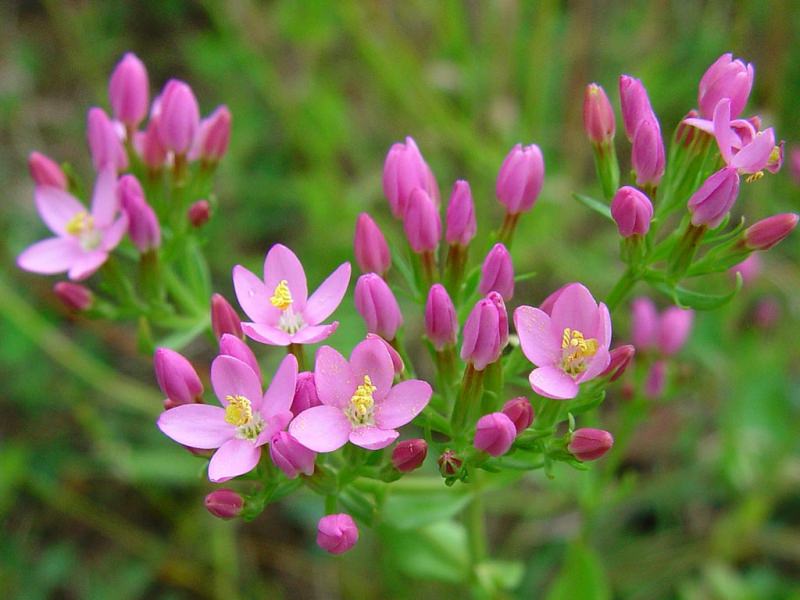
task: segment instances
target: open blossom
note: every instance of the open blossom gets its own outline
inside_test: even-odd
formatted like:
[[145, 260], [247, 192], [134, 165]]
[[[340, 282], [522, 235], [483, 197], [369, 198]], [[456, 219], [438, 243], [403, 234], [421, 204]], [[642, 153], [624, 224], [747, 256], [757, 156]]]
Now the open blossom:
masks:
[[265, 258], [263, 280], [239, 264], [233, 268], [233, 280], [235, 291], [240, 305], [252, 322], [243, 322], [242, 327], [246, 335], [256, 341], [269, 345], [286, 346], [292, 343], [303, 344], [318, 342], [333, 334], [339, 322], [322, 325], [323, 321], [329, 317], [340, 304], [349, 283], [351, 268], [349, 263], [343, 263], [326, 279], [312, 295], [308, 298], [306, 277], [303, 267], [294, 253], [285, 246], [277, 244], [270, 249]]
[[743, 61], [733, 59], [732, 53], [726, 53], [719, 57], [707, 70], [700, 80], [698, 94], [698, 106], [703, 117], [710, 117], [721, 99], [727, 98], [731, 103], [731, 112], [733, 117], [737, 117], [741, 113], [745, 106], [752, 88], [754, 77], [754, 70], [752, 64], [745, 65]]
[[532, 371], [529, 378], [533, 390], [542, 396], [558, 399], [573, 399], [579, 391], [579, 384], [595, 378], [606, 369], [610, 361], [611, 322], [607, 307], [602, 302], [598, 305], [587, 288], [577, 282], [563, 289], [553, 304], [550, 314], [540, 309], [524, 305], [516, 309], [514, 319], [522, 350], [525, 355], [537, 368]]
[[218, 356], [211, 365], [212, 386], [222, 406], [203, 404], [183, 404], [162, 413], [158, 420], [158, 426], [162, 432], [180, 444], [199, 449], [217, 449], [208, 466], [209, 479], [213, 482], [222, 482], [251, 471], [258, 463], [261, 456], [261, 447], [286, 427], [292, 417], [290, 410], [297, 376], [297, 359], [292, 355], [287, 355], [281, 363], [267, 391], [262, 395], [262, 386], [257, 376], [247, 364], [230, 356]]
[[410, 422], [429, 402], [433, 390], [427, 382], [419, 380], [407, 380], [392, 386], [395, 372], [391, 357], [382, 342], [376, 339], [366, 339], [354, 348], [349, 361], [330, 346], [322, 346], [317, 352], [314, 376], [318, 395], [322, 405], [310, 408], [297, 415], [289, 426], [289, 431], [301, 444], [317, 452], [329, 452], [337, 450], [349, 441], [358, 446], [372, 450], [384, 448], [393, 442], [400, 433], [395, 429]]
[[109, 168], [99, 174], [94, 188], [91, 207], [88, 212], [79, 200], [64, 190], [50, 186], [37, 186], [35, 190], [35, 201], [38, 212], [44, 222], [56, 236], [38, 242], [26, 249], [17, 259], [18, 266], [25, 270], [41, 274], [52, 274], [67, 272], [70, 279], [81, 280], [91, 276], [107, 259], [110, 251], [116, 247], [124, 235], [128, 226], [128, 219], [124, 214], [119, 215], [116, 174]]
[[756, 132], [755, 128], [747, 121], [739, 120], [735, 122], [731, 121], [731, 100], [726, 98], [720, 101], [714, 110], [713, 131], [722, 156], [727, 165], [736, 169], [741, 173], [754, 174], [766, 168], [770, 164], [776, 146], [774, 132], [772, 128]]

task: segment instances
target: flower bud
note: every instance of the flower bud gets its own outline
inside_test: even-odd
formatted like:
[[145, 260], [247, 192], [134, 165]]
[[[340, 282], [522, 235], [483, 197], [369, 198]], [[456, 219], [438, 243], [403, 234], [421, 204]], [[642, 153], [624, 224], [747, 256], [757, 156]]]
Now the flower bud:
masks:
[[720, 57], [710, 66], [701, 79], [699, 84], [698, 103], [702, 117], [709, 119], [713, 117], [714, 110], [720, 100], [728, 97], [731, 102], [731, 118], [737, 118], [746, 105], [753, 84], [754, 72], [752, 64], [745, 65], [740, 59], [734, 60], [732, 53], [726, 53]]
[[650, 185], [657, 186], [660, 182], [665, 170], [665, 153], [664, 146], [659, 125], [654, 116], [641, 121], [636, 130], [632, 143], [632, 153], [631, 157], [633, 169], [636, 174], [636, 183], [640, 186]]
[[498, 292], [492, 291], [487, 296], [488, 299], [493, 302], [498, 312], [498, 329], [501, 353], [508, 343], [509, 331], [509, 326], [508, 315], [506, 307], [502, 297]]
[[94, 298], [92, 291], [86, 287], [77, 283], [62, 281], [55, 284], [53, 288], [54, 293], [67, 308], [74, 311], [85, 311], [93, 306]]
[[530, 402], [526, 397], [520, 396], [507, 401], [504, 405], [501, 412], [509, 418], [515, 427], [516, 435], [518, 435], [532, 424], [534, 417], [534, 411]]
[[422, 156], [415, 142], [411, 137], [407, 137], [405, 143], [397, 143], [392, 146], [385, 160], [383, 172], [383, 190], [389, 202], [392, 213], [396, 218], [403, 218], [410, 195], [413, 189], [418, 188], [425, 190], [437, 206], [439, 202], [439, 190], [432, 172]]
[[[481, 371], [489, 364], [498, 360], [502, 350], [500, 328], [501, 315], [497, 305], [490, 298], [485, 298], [478, 301], [469, 315], [464, 325], [462, 338], [461, 357], [465, 362], [472, 364], [475, 369]], [[506, 316], [506, 332], [507, 330], [507, 314]]]
[[511, 256], [504, 244], [496, 243], [487, 255], [482, 265], [481, 276], [479, 287], [480, 294], [485, 295], [492, 291], [496, 291], [502, 296], [505, 301], [512, 300], [514, 289], [514, 274], [512, 260]]
[[135, 128], [147, 114], [149, 94], [149, 84], [147, 71], [144, 64], [135, 54], [127, 52], [113, 70], [109, 83], [109, 98], [115, 118], [131, 128]]
[[233, 357], [248, 365], [257, 376], [258, 380], [261, 381], [261, 371], [257, 360], [253, 352], [244, 340], [238, 337], [229, 333], [224, 333], [220, 336], [219, 343], [219, 354]]
[[475, 448], [496, 457], [501, 456], [509, 450], [517, 434], [517, 430], [515, 425], [507, 415], [501, 412], [495, 412], [483, 416], [477, 421], [474, 443]]
[[653, 206], [649, 198], [642, 192], [630, 186], [623, 186], [618, 190], [613, 199], [610, 208], [612, 216], [617, 224], [621, 236], [626, 238], [635, 235], [643, 236], [648, 233], [653, 215]]
[[608, 432], [603, 430], [588, 428], [581, 428], [573, 432], [567, 449], [577, 458], [582, 461], [590, 461], [598, 459], [605, 455], [613, 445], [614, 441], [613, 436]]
[[160, 104], [158, 120], [158, 133], [161, 144], [166, 149], [178, 155], [186, 154], [191, 148], [198, 130], [200, 118], [198, 103], [190, 86], [184, 82], [173, 79], [168, 81], [160, 97]]
[[583, 108], [584, 127], [588, 138], [595, 145], [607, 144], [613, 141], [615, 133], [615, 120], [614, 111], [604, 90], [601, 86], [595, 83], [591, 83], [586, 87]]
[[368, 273], [359, 277], [355, 289], [355, 304], [357, 310], [365, 322], [368, 332], [377, 334], [389, 341], [394, 339], [399, 328], [403, 322], [403, 317], [396, 299], [390, 288], [378, 274]]
[[550, 294], [542, 302], [539, 307], [541, 310], [551, 316], [554, 304], [566, 288], [573, 284], [569, 283], [565, 284]]
[[475, 236], [477, 229], [474, 204], [470, 187], [468, 181], [458, 180], [454, 185], [447, 208], [446, 221], [446, 240], [448, 244], [466, 247]]
[[200, 122], [192, 150], [189, 156], [191, 160], [201, 159], [205, 163], [215, 164], [224, 156], [228, 148], [230, 137], [232, 116], [227, 106], [221, 105], [214, 110], [209, 116]]
[[534, 144], [524, 147], [518, 143], [508, 154], [501, 165], [496, 184], [496, 194], [499, 200], [506, 208], [507, 214], [516, 214], [528, 211], [532, 208], [540, 193], [543, 185], [545, 169], [542, 153], [538, 146]]
[[634, 358], [635, 352], [635, 347], [629, 344], [620, 346], [610, 351], [610, 360], [609, 365], [603, 373], [599, 377], [609, 377], [609, 382], [615, 381], [622, 376]]
[[290, 479], [295, 479], [300, 472], [310, 477], [314, 472], [316, 453], [302, 445], [290, 434], [286, 431], [280, 431], [272, 437], [269, 447], [270, 456], [274, 464]]
[[204, 225], [210, 219], [210, 203], [206, 200], [202, 199], [193, 203], [189, 208], [187, 212], [187, 218], [193, 227], [198, 228]]
[[391, 457], [391, 461], [394, 468], [403, 473], [410, 472], [420, 467], [423, 463], [427, 455], [428, 449], [428, 445], [424, 439], [411, 439], [399, 442], [392, 451]]
[[314, 373], [309, 371], [303, 371], [297, 374], [295, 392], [290, 410], [294, 416], [310, 408], [321, 405], [318, 395], [314, 378]]
[[159, 347], [154, 354], [154, 366], [156, 378], [161, 389], [173, 406], [201, 401], [203, 386], [193, 366], [184, 356], [168, 348]]
[[789, 160], [789, 170], [793, 180], [796, 185], [800, 185], [800, 147], [795, 147], [790, 151]]
[[767, 250], [776, 245], [789, 235], [797, 225], [800, 218], [797, 214], [791, 213], [785, 213], [772, 216], [759, 221], [745, 230], [744, 235], [744, 243], [747, 248], [753, 250]]
[[352, 548], [358, 542], [359, 534], [356, 524], [350, 515], [343, 513], [324, 516], [318, 523], [317, 544], [323, 549], [332, 554], [341, 554]]
[[654, 115], [647, 92], [640, 80], [626, 75], [621, 75], [619, 81], [619, 89], [620, 95], [622, 116], [627, 138], [632, 142], [640, 123], [646, 119], [653, 119]]
[[699, 189], [693, 194], [688, 202], [688, 208], [692, 215], [691, 222], [695, 227], [704, 226], [712, 229], [717, 227], [728, 213], [733, 205], [738, 195], [740, 179], [736, 169], [732, 167], [724, 167], [706, 179]]
[[87, 136], [94, 167], [98, 172], [108, 168], [118, 171], [126, 169], [128, 165], [128, 159], [119, 134], [105, 112], [101, 108], [93, 107], [88, 112]]
[[54, 161], [45, 155], [38, 152], [32, 152], [29, 156], [28, 161], [29, 173], [36, 186], [50, 186], [58, 188], [62, 190], [67, 190], [68, 186], [67, 178], [60, 166]]
[[134, 136], [134, 143], [136, 150], [144, 164], [153, 171], [157, 171], [163, 167], [167, 159], [167, 151], [162, 144], [158, 131], [158, 125], [159, 119], [156, 114], [151, 114], [146, 130], [143, 132], [137, 132]]
[[207, 509], [213, 516], [227, 520], [237, 517], [241, 512], [244, 506], [244, 500], [238, 493], [232, 490], [223, 488], [215, 490], [207, 495], [204, 502]]
[[666, 309], [661, 315], [659, 331], [659, 348], [662, 354], [666, 356], [670, 356], [678, 352], [685, 343], [691, 330], [694, 317], [694, 311], [673, 306]]
[[632, 338], [634, 346], [640, 350], [647, 350], [655, 348], [658, 339], [659, 317], [654, 303], [649, 298], [643, 297], [635, 299], [632, 303]]
[[452, 450], [446, 449], [437, 460], [440, 472], [443, 477], [452, 477], [458, 475], [463, 465], [463, 462]]
[[365, 339], [375, 339], [383, 343], [391, 358], [395, 375], [401, 374], [405, 369], [403, 360], [399, 353], [392, 345], [379, 335], [372, 333], [368, 333]]
[[128, 233], [135, 246], [142, 253], [158, 248], [161, 243], [161, 231], [157, 217], [151, 206], [146, 202], [142, 188], [135, 176], [129, 174], [123, 176], [118, 182], [118, 192], [122, 209], [128, 217]]
[[438, 352], [450, 344], [455, 344], [458, 331], [458, 323], [454, 305], [444, 286], [437, 283], [432, 286], [428, 295], [425, 308], [425, 328], [427, 336]]
[[241, 325], [241, 320], [235, 309], [231, 305], [221, 294], [216, 293], [211, 296], [211, 324], [215, 335], [219, 340], [225, 334], [231, 334], [241, 339], [245, 339]]
[[404, 230], [410, 246], [415, 253], [431, 252], [435, 251], [441, 237], [442, 223], [437, 206], [425, 190], [416, 187], [410, 194], [403, 219]]
[[356, 224], [354, 242], [354, 253], [359, 267], [364, 273], [373, 272], [383, 276], [387, 273], [391, 265], [391, 254], [385, 238], [375, 221], [366, 213], [361, 213], [358, 217]]
[[659, 398], [663, 394], [666, 382], [666, 361], [662, 360], [658, 360], [652, 364], [646, 378], [644, 386], [644, 392], [645, 396], [651, 399]]

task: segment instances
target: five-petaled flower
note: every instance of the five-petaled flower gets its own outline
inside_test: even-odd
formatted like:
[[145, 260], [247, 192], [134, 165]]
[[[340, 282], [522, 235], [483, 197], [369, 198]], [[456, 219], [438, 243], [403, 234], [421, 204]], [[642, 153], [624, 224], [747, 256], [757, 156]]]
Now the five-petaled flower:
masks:
[[318, 395], [322, 405], [310, 408], [296, 416], [289, 426], [289, 431], [301, 444], [316, 452], [329, 452], [337, 450], [349, 441], [356, 445], [372, 450], [385, 448], [400, 435], [395, 429], [408, 423], [428, 405], [432, 392], [431, 386], [422, 380], [407, 380], [393, 386], [394, 369], [391, 357], [383, 342], [376, 339], [367, 339], [356, 346], [348, 361], [330, 346], [322, 346], [317, 353], [314, 376]]
[[349, 263], [343, 263], [326, 279], [312, 295], [308, 297], [306, 277], [303, 267], [294, 253], [285, 246], [277, 244], [270, 249], [265, 258], [263, 280], [238, 264], [233, 270], [233, 281], [239, 304], [253, 322], [243, 322], [242, 326], [246, 335], [257, 342], [279, 346], [314, 343], [324, 340], [334, 332], [339, 323], [321, 324], [339, 306], [349, 284], [351, 268]]
[[528, 306], [522, 306], [516, 309], [514, 319], [522, 350], [525, 355], [537, 368], [532, 371], [529, 378], [533, 390], [542, 396], [558, 399], [573, 399], [579, 391], [579, 384], [597, 377], [605, 370], [610, 361], [611, 323], [607, 307], [602, 302], [598, 305], [587, 288], [577, 282], [563, 288], [553, 303], [549, 312]]
[[221, 355], [214, 360], [211, 367], [211, 383], [223, 407], [204, 404], [184, 404], [163, 412], [156, 423], [162, 432], [177, 442], [190, 447], [204, 449], [217, 449], [210, 461], [208, 468], [209, 479], [214, 482], [222, 482], [251, 471], [260, 461], [262, 446], [269, 442], [272, 437], [285, 428], [292, 418], [290, 408], [294, 393], [298, 368], [296, 357], [288, 354], [281, 363], [267, 391], [262, 395], [261, 381], [249, 365], [231, 356]]

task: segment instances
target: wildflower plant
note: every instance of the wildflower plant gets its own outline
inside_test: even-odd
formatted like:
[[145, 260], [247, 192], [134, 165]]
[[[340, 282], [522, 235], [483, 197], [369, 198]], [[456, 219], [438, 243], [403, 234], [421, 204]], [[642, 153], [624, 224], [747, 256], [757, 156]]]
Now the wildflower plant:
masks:
[[[661, 396], [668, 382], [669, 364], [689, 337], [695, 311], [713, 310], [728, 302], [741, 286], [741, 275], [722, 293], [709, 293], [711, 278], [785, 238], [797, 225], [797, 214], [772, 215], [750, 226], [730, 216], [739, 195], [782, 164], [782, 144], [757, 116], [741, 118], [754, 82], [754, 68], [727, 54], [718, 59], [700, 81], [697, 107], [677, 126], [667, 149], [659, 120], [642, 81], [623, 74], [618, 82], [623, 128], [630, 145], [631, 164], [620, 166], [616, 149], [616, 120], [611, 100], [599, 84], [588, 85], [583, 106], [585, 129], [593, 148], [602, 198], [574, 195], [618, 233], [624, 273], [611, 290], [591, 290], [579, 281], [525, 295], [513, 265], [514, 253], [525, 251], [524, 240], [514, 240], [516, 225], [534, 209], [545, 182], [546, 157], [536, 144], [516, 144], [505, 158], [497, 156], [496, 195], [506, 214], [501, 224], [478, 223], [470, 183], [458, 179], [445, 206], [433, 172], [412, 137], [391, 147], [385, 160], [382, 180], [388, 211], [409, 243], [407, 249], [389, 248], [378, 218], [362, 212], [354, 226], [354, 258], [361, 271], [349, 296], [351, 264], [328, 265], [332, 272], [310, 296], [303, 266], [294, 251], [278, 243], [266, 252], [263, 277], [235, 265], [231, 278], [245, 323], [227, 300], [212, 290], [202, 253], [202, 225], [217, 209], [210, 178], [228, 143], [231, 114], [222, 106], [201, 122], [197, 102], [188, 84], [171, 80], [147, 111], [148, 79], [142, 63], [128, 53], [115, 69], [109, 86], [113, 120], [100, 108], [91, 110], [88, 132], [96, 178], [90, 209], [84, 206], [74, 174], [37, 152], [30, 158], [37, 210], [55, 237], [36, 243], [19, 256], [20, 268], [43, 274], [66, 273], [71, 282], [57, 282], [56, 292], [70, 307], [104, 319], [137, 319], [145, 350], [155, 349], [155, 374], [166, 399], [157, 427], [208, 463], [208, 479], [225, 485], [206, 496], [206, 506], [215, 517], [254, 519], [270, 504], [304, 487], [321, 496], [325, 514], [317, 526], [317, 544], [332, 555], [346, 552], [359, 542], [359, 527], [381, 524], [394, 492], [413, 480], [422, 496], [448, 490], [466, 501], [446, 506], [442, 517], [452, 517], [466, 505], [464, 524], [470, 564], [463, 578], [481, 596], [515, 585], [505, 563], [489, 560], [483, 520], [482, 491], [512, 484], [521, 472], [540, 470], [553, 477], [556, 462], [579, 469], [615, 450], [613, 433], [593, 427], [599, 419], [590, 413], [604, 402], [608, 388], [632, 386], [626, 371], [638, 352], [641, 361], [636, 381], [651, 400]], [[212, 330], [220, 345], [210, 370], [214, 401], [190, 362], [174, 349], [204, 330]], [[326, 341], [338, 324], [330, 320], [342, 302], [353, 302], [364, 322], [364, 339], [351, 349], [309, 345]], [[637, 286], [669, 306], [659, 314], [654, 300], [641, 294], [632, 304], [631, 346], [615, 324]], [[403, 329], [413, 321], [424, 323], [426, 355], [409, 354]], [[255, 350], [283, 357], [274, 374], [264, 380]], [[416, 310], [401, 310], [398, 295], [412, 298]], [[435, 477], [408, 475], [426, 467]], [[170, 334], [155, 343], [151, 330]], [[75, 281], [94, 283], [92, 291]]]

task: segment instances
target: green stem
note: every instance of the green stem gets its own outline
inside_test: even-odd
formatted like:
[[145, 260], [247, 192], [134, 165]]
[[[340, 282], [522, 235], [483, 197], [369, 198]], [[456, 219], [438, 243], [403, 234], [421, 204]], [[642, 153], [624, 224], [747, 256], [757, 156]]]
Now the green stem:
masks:
[[298, 371], [305, 371], [305, 354], [304, 349], [302, 344], [296, 344], [292, 343], [287, 346], [287, 354], [292, 354], [296, 357], [298, 364]]
[[498, 233], [498, 241], [504, 243], [506, 247], [510, 249], [514, 232], [521, 213], [513, 214], [506, 213], [504, 220]]
[[629, 269], [623, 275], [609, 294], [606, 300], [606, 304], [610, 312], [612, 312], [625, 300], [640, 277]]
[[465, 512], [465, 525], [467, 532], [467, 538], [470, 558], [471, 570], [471, 575], [474, 581], [476, 577], [476, 567], [485, 560], [487, 553], [487, 547], [484, 505], [481, 486], [482, 473], [478, 468], [474, 474], [474, 481], [475, 489], [474, 494]]

